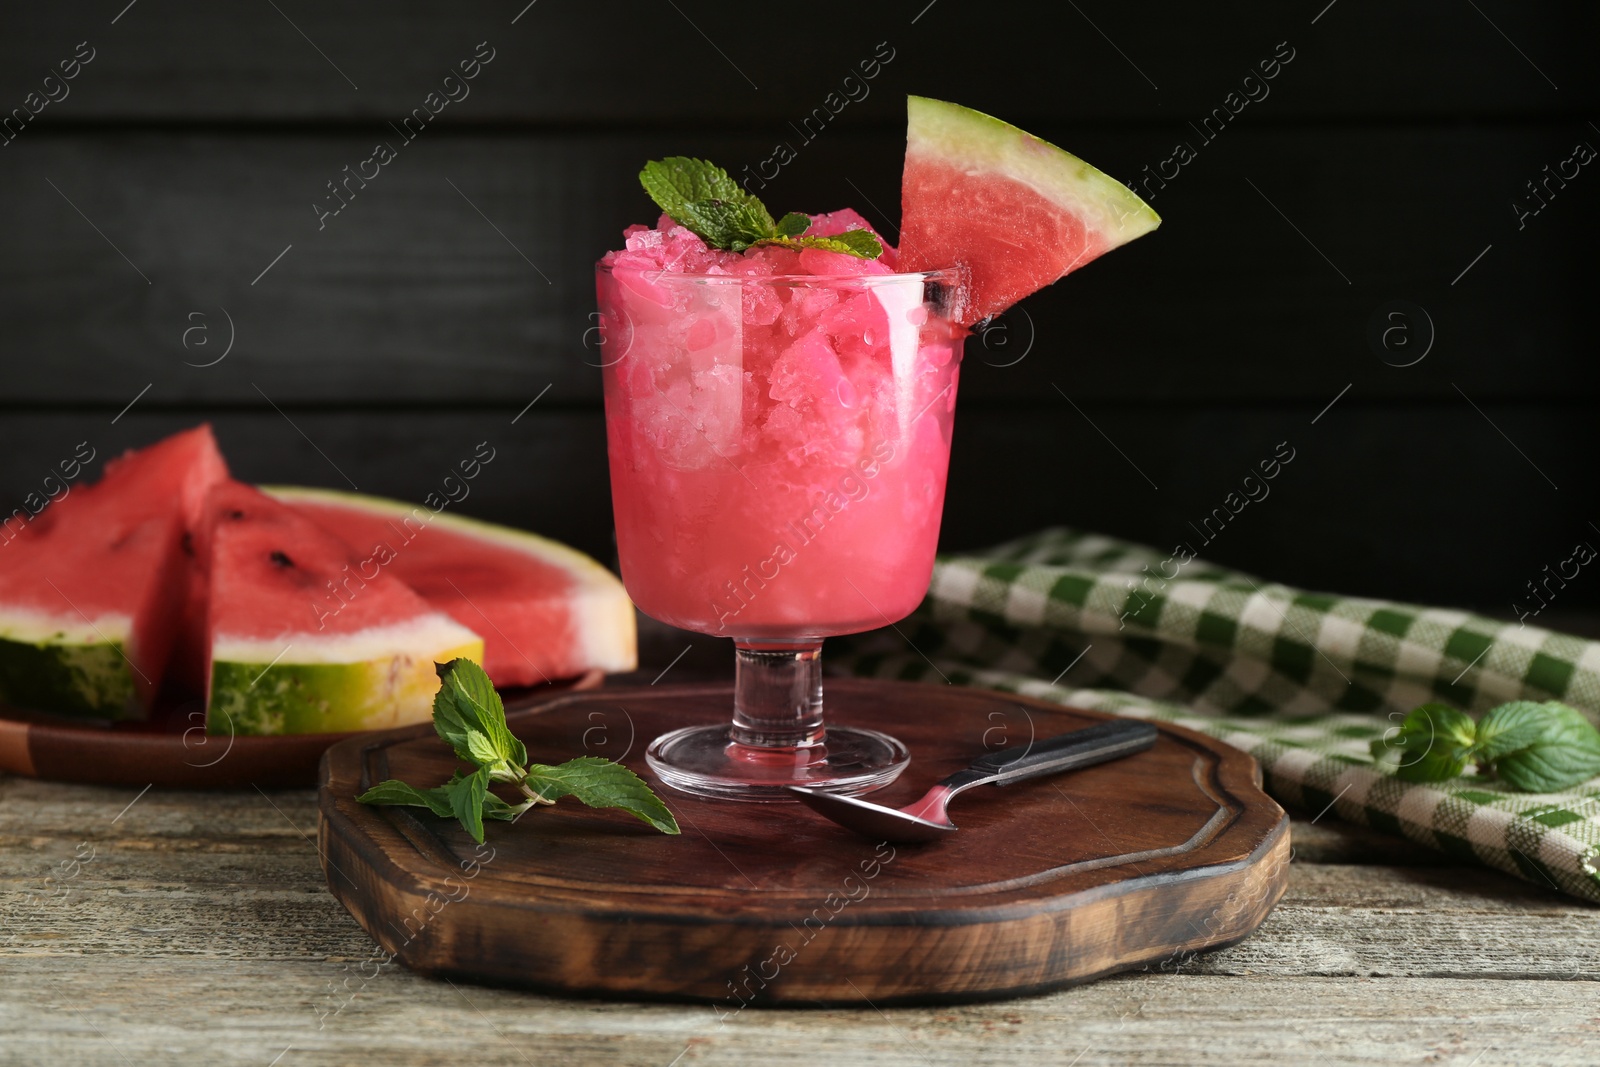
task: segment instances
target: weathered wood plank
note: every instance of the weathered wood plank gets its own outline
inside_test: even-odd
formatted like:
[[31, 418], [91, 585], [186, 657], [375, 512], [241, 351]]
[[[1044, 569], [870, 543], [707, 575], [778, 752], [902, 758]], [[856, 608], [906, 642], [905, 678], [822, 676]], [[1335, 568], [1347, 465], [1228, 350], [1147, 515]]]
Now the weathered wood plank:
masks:
[[[593, 264], [627, 225], [655, 214], [633, 177], [648, 156], [691, 151], [739, 168], [771, 150], [764, 139], [654, 130], [634, 135], [421, 135], [362, 190], [354, 178], [340, 214], [320, 220], [312, 205], [339, 206], [326, 186], [394, 133], [380, 127], [316, 135], [86, 134], [17, 141], [0, 172], [8, 239], [0, 249], [0, 346], [9, 354], [3, 407], [92, 402], [116, 410], [149, 383], [151, 402], [261, 405], [260, 389], [279, 403], [503, 403], [552, 387], [546, 401], [596, 403], [600, 389], [593, 340]], [[1568, 188], [1519, 230], [1512, 199], [1591, 132], [1579, 122], [1530, 127], [1239, 128], [1206, 145], [1186, 130], [1041, 127], [1126, 181], [1163, 162], [1181, 136], [1200, 151], [1165, 187], [1149, 181], [1163, 229], [1035, 297], [969, 346], [964, 396], [1014, 402], [1052, 394], [1052, 381], [1077, 397], [1165, 404], [1191, 401], [1325, 400], [1347, 381], [1369, 396], [1417, 399], [1463, 390], [1476, 399], [1593, 398], [1596, 378], [1585, 373], [1586, 236], [1600, 219], [1600, 200]], [[809, 146], [767, 191], [773, 204], [829, 208], [853, 203], [881, 226], [898, 221], [899, 136], [837, 131]], [[1412, 349], [1375, 350], [1368, 331], [1395, 299], [1421, 306], [1431, 322], [1400, 320]], [[1424, 349], [1435, 334], [1430, 357], [1409, 368], [1389, 365]]]
[[748, 1011], [720, 1022], [708, 1007], [566, 1001], [507, 991], [447, 985], [356, 961], [347, 973], [341, 965], [87, 958], [79, 962], [51, 961], [50, 970], [9, 971], [0, 1006], [0, 1035], [17, 1063], [69, 1058], [88, 1067], [97, 1065], [219, 1063], [346, 1064], [357, 1058], [401, 1066], [460, 1062], [661, 1065], [670, 1063], [810, 1065], [820, 1062], [913, 1067], [931, 1064], [1119, 1064], [1448, 1063], [1495, 1062], [1585, 1064], [1593, 1062], [1594, 982], [1129, 976], [1043, 997], [994, 1004], [900, 1009]]
[[[56, 860], [67, 857], [78, 842], [114, 844], [151, 857], [147, 862], [160, 863], [160, 853], [263, 851], [262, 864], [282, 845], [300, 843], [286, 850], [316, 863], [314, 851], [306, 847], [315, 830], [315, 791], [311, 790], [197, 792], [159, 789], [148, 790], [57, 782], [0, 774], [0, 849], [45, 850], [37, 875], [42, 878]], [[3, 869], [22, 886], [34, 877], [34, 867], [21, 862]]]
[[819, 5], [808, 16], [829, 29], [827, 50], [774, 49], [772, 42], [795, 32], [788, 12], [724, 0], [697, 0], [680, 4], [544, 5], [467, 0], [444, 7], [401, 8], [369, 0], [331, 5], [219, 6], [190, 1], [122, 9], [115, 3], [92, 15], [78, 6], [42, 8], [14, 21], [0, 44], [7, 100], [19, 102], [81, 39], [91, 39], [97, 56], [39, 122], [126, 120], [394, 118], [407, 113], [485, 38], [498, 52], [448, 121], [637, 122], [712, 118], [782, 124], [820, 105], [886, 39], [895, 57], [846, 113], [850, 118], [899, 119], [899, 96], [908, 90], [959, 99], [1004, 115], [1153, 120], [1211, 108], [1287, 38], [1296, 52], [1266, 105], [1278, 116], [1513, 114], [1581, 105], [1597, 79], [1584, 47], [1598, 35], [1593, 8], [1575, 4], [1491, 10], [1493, 24], [1467, 6], [1443, 3], [1294, 10], [1261, 1], [1163, 10], [1158, 21], [1111, 5], [1085, 9], [1002, 0], [978, 12], [949, 5]]

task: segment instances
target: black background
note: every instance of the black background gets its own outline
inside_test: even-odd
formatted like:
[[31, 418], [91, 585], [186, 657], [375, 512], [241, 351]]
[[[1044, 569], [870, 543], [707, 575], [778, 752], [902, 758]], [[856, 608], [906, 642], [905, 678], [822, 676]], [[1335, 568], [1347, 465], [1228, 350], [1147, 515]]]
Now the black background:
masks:
[[[981, 2], [767, 5], [679, 0], [636, 3], [227, 3], [110, 0], [106, 3], [7, 7], [0, 36], [0, 110], [11, 111], [86, 40], [96, 58], [0, 151], [0, 502], [8, 512], [84, 439], [103, 457], [209, 418], [238, 476], [420, 499], [485, 438], [498, 450], [460, 511], [550, 533], [611, 561], [610, 513], [592, 325], [592, 262], [653, 211], [633, 177], [645, 158], [697, 154], [739, 173], [788, 141], [799, 153], [762, 194], [776, 211], [854, 207], [893, 232], [907, 91], [955, 100], [1017, 122], [1131, 183], [1187, 140], [1199, 154], [1152, 199], [1163, 228], [1031, 299], [967, 350], [943, 541], [946, 550], [976, 547], [1058, 522], [1172, 547], [1285, 440], [1297, 458], [1203, 553], [1275, 579], [1321, 589], [1509, 611], [1527, 582], [1600, 535], [1588, 474], [1597, 454], [1593, 254], [1600, 162], [1590, 163], [1520, 226], [1513, 203], [1582, 141], [1600, 148], [1595, 6], [1353, 0], [1205, 5]], [[482, 41], [495, 51], [463, 101], [451, 104], [322, 230], [313, 207], [345, 166], [361, 162]], [[1295, 57], [1211, 144], [1191, 129], [1283, 42]], [[895, 57], [813, 142], [792, 129], [883, 43]], [[1600, 578], [1583, 571], [1540, 622], [1600, 603]], [[1371, 341], [1373, 323], [1402, 326], [1389, 351]]]

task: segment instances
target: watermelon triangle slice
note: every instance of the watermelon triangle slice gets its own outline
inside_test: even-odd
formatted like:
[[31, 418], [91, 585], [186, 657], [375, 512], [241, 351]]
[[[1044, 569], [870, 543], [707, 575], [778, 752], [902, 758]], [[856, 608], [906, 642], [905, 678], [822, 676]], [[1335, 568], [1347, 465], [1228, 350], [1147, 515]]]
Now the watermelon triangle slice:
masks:
[[594, 559], [567, 546], [530, 533], [391, 500], [336, 491], [295, 487], [266, 487], [266, 491], [342, 539], [364, 560], [388, 559], [382, 569], [405, 582], [434, 606], [484, 637], [483, 666], [496, 686], [517, 687], [574, 677], [594, 669], [615, 673], [636, 668], [635, 610], [620, 581]]
[[460, 657], [482, 662], [483, 643], [476, 633], [432, 606], [379, 563], [354, 552], [343, 541], [291, 507], [240, 482], [227, 482], [213, 489], [208, 499], [204, 542], [209, 558], [207, 731], [214, 734], [272, 734], [334, 732], [384, 728], [428, 720], [439, 683], [434, 664]]
[[0, 546], [0, 699], [22, 706], [62, 713], [114, 718], [146, 718], [167, 669], [187, 594], [188, 519], [198, 517], [206, 492], [228, 474], [209, 426], [203, 425], [108, 462], [101, 481], [86, 487], [71, 487], [23, 527], [7, 526], [16, 536]]
[[897, 269], [910, 272], [962, 267], [967, 278], [956, 304], [962, 324], [968, 326], [996, 314], [1101, 255], [1157, 228], [1161, 218], [1127, 187], [1078, 158], [1008, 123], [966, 107], [913, 95], [908, 98], [907, 148], [902, 184], [902, 225]]

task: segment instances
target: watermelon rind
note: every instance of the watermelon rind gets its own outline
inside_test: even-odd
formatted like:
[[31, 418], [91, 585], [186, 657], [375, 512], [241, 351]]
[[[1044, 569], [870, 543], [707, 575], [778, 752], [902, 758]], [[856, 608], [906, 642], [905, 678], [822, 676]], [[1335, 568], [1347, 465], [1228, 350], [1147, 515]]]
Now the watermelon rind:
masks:
[[393, 727], [428, 720], [439, 684], [435, 664], [458, 658], [482, 660], [482, 640], [440, 612], [406, 622], [345, 635], [286, 635], [283, 642], [219, 640], [213, 648], [210, 694], [206, 723], [209, 734], [235, 736], [358, 731]]
[[[186, 524], [191, 506], [226, 470], [209, 426], [201, 425], [107, 460], [101, 478], [64, 494], [35, 520], [13, 532], [0, 553], [0, 702], [29, 710], [96, 720], [148, 719], [166, 676], [187, 586]], [[84, 442], [75, 455], [85, 464], [95, 455]]]
[[621, 581], [598, 561], [570, 546], [530, 532], [391, 499], [330, 489], [294, 486], [263, 485], [260, 490], [284, 502], [309, 501], [365, 510], [400, 520], [420, 514], [423, 522], [525, 553], [565, 571], [578, 587], [572, 594], [576, 629], [584, 636], [583, 657], [593, 668], [608, 672], [627, 672], [637, 668], [636, 611]]
[[1070, 153], [1000, 119], [960, 105], [919, 96], [909, 96], [907, 156], [926, 154], [963, 166], [970, 172], [992, 172], [1026, 184], [1039, 194], [1079, 218], [1112, 249], [1156, 229], [1162, 219], [1127, 186]]
[[66, 624], [39, 619], [8, 618], [0, 629], [0, 699], [13, 706], [102, 719], [142, 718], [140, 692], [124, 650], [130, 625], [125, 617], [100, 619], [94, 626]]

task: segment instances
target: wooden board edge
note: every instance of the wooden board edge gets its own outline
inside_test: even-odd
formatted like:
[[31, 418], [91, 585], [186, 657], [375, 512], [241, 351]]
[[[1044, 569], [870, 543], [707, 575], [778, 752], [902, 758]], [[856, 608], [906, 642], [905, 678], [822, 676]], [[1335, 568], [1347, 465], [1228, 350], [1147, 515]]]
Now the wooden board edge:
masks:
[[[925, 926], [909, 916], [898, 925], [899, 951], [919, 962], [895, 972], [914, 976], [889, 983], [852, 969], [865, 937], [882, 942], [887, 924], [838, 925], [833, 945], [808, 953], [809, 941], [793, 949], [793, 965], [767, 983], [754, 976], [797, 939], [792, 925], [770, 922], [733, 923], [690, 951], [670, 952], [693, 928], [680, 921], [629, 918], [627, 944], [659, 944], [664, 953], [656, 968], [624, 950], [617, 960], [596, 958], [592, 946], [617, 945], [606, 918], [572, 913], [540, 914], [521, 932], [522, 954], [497, 960], [491, 951], [468, 953], [477, 963], [463, 968], [448, 946], [487, 946], [512, 936], [505, 909], [474, 907], [466, 874], [457, 899], [426, 888], [415, 878], [388, 884], [345, 842], [319, 825], [319, 841], [329, 866], [329, 887], [390, 958], [425, 976], [567, 996], [708, 1003], [733, 1011], [751, 1007], [899, 1005], [988, 1001], [1048, 992], [1134, 969], [1178, 970], [1194, 954], [1235, 943], [1255, 932], [1285, 893], [1291, 851], [1286, 813], [1266, 840], [1245, 860], [1194, 872], [1177, 908], [1168, 882], [1131, 882], [1123, 892], [1102, 894], [1076, 908], [1068, 898], [1061, 906], [1004, 921]], [[959, 965], [999, 937], [1031, 948], [1027, 957], [978, 976]], [[1115, 932], [1141, 930], [1160, 922], [1169, 935], [1118, 956], [1080, 946], [1110, 946]], [[1198, 921], [1189, 905], [1201, 898], [1214, 902]]]

